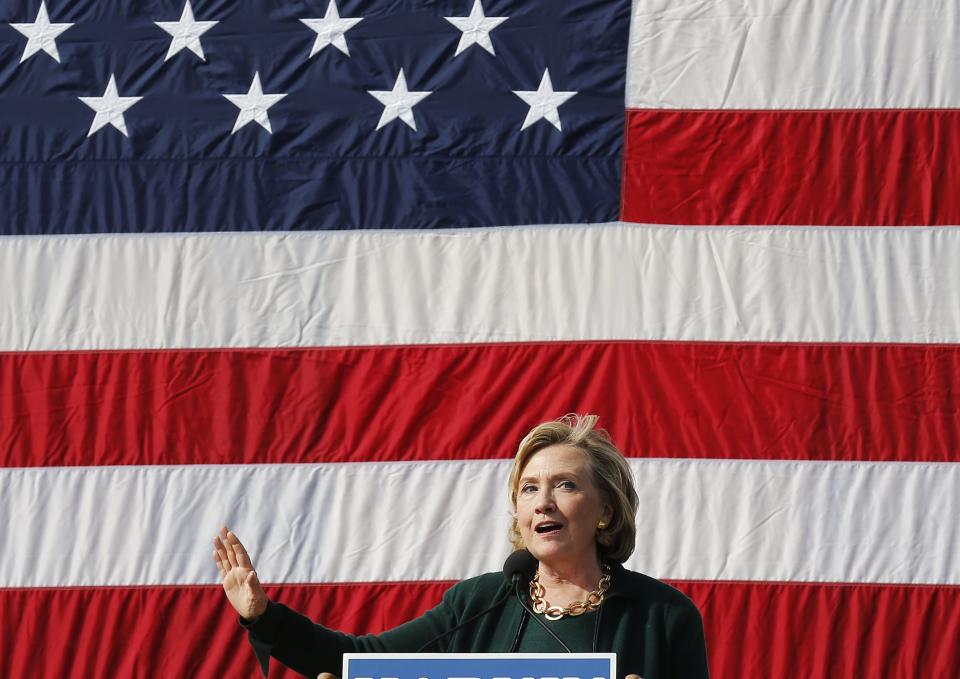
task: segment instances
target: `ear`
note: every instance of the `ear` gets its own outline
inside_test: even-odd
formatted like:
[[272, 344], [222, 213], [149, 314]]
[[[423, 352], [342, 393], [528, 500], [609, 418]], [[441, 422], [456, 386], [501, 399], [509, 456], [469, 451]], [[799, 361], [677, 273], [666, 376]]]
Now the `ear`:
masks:
[[609, 504], [604, 503], [601, 508], [601, 518], [605, 523], [609, 524], [612, 520], [613, 514], [614, 514], [613, 507]]

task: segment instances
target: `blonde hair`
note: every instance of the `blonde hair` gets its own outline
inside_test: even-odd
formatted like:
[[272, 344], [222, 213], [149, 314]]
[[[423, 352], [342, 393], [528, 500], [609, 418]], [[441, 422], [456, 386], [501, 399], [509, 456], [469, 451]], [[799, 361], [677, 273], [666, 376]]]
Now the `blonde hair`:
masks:
[[[639, 501], [628, 464], [605, 430], [595, 428], [599, 416], [569, 414], [557, 420], [543, 423], [533, 428], [520, 442], [508, 483], [511, 505], [515, 511], [520, 474], [534, 454], [552, 445], [567, 445], [583, 452], [588, 458], [593, 477], [603, 500], [612, 508], [613, 514], [606, 528], [597, 533], [597, 549], [602, 561], [622, 563], [634, 552], [636, 537], [636, 517]], [[509, 537], [515, 549], [525, 548], [515, 515], [510, 526]]]

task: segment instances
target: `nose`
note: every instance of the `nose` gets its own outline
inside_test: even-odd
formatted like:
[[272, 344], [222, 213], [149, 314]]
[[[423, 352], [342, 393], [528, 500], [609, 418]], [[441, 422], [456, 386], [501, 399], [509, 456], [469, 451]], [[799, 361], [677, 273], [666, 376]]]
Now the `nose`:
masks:
[[545, 484], [537, 494], [535, 508], [535, 512], [542, 514], [555, 510], [556, 506], [553, 490], [549, 485]]

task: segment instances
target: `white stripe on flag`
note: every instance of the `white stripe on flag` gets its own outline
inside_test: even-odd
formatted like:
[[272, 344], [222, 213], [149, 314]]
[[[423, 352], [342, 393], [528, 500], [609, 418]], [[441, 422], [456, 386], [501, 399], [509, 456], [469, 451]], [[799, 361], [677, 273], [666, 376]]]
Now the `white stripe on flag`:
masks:
[[960, 58], [960, 3], [941, 0], [721, 0], [678, 2], [667, 0], [634, 0], [628, 61], [627, 108], [734, 109], [949, 108], [960, 106], [960, 81], [955, 75]]
[[[50, 468], [0, 470], [0, 501], [6, 521], [0, 526], [0, 587], [100, 585], [209, 584], [216, 582], [210, 540], [221, 522], [228, 522], [248, 545], [263, 580], [286, 583], [460, 579], [499, 568], [509, 549], [506, 539], [508, 512], [505, 483], [510, 461], [234, 466]], [[923, 463], [806, 462], [633, 459], [640, 498], [638, 548], [628, 565], [658, 577], [676, 579], [817, 581], [960, 584], [960, 532], [954, 519], [960, 512], [960, 465]]]
[[437, 232], [370, 232], [279, 234], [124, 235], [14, 238], [5, 240], [0, 259], [0, 350], [39, 350], [357, 345], [559, 340], [683, 340], [823, 342], [960, 342], [960, 228], [859, 228], [664, 227], [615, 224]]

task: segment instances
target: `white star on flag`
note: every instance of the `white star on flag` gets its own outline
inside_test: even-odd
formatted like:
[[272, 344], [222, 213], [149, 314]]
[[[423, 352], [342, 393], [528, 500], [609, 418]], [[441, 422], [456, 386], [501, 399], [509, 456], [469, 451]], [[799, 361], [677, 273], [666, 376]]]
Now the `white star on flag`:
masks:
[[490, 39], [490, 32], [510, 17], [486, 17], [480, 0], [475, 0], [470, 15], [466, 17], [443, 17], [463, 32], [454, 55], [458, 55], [474, 44], [478, 44], [491, 54], [495, 55], [494, 48]]
[[269, 108], [288, 95], [286, 93], [270, 94], [264, 94], [262, 88], [258, 72], [256, 72], [247, 94], [224, 94], [223, 96], [237, 106], [240, 110], [231, 134], [235, 133], [251, 121], [255, 121], [268, 132], [272, 134], [272, 129], [267, 112]]
[[545, 70], [537, 91], [514, 91], [514, 93], [526, 102], [530, 107], [522, 126], [521, 131], [541, 119], [545, 119], [552, 124], [558, 130], [562, 130], [558, 111], [558, 107], [578, 93], [574, 91], [554, 91], [548, 69]]
[[412, 110], [415, 105], [432, 93], [428, 91], [408, 91], [404, 72], [401, 68], [392, 91], [367, 91], [371, 95], [380, 101], [385, 107], [376, 129], [380, 129], [393, 120], [399, 118], [411, 128], [416, 131], [416, 125]]
[[205, 60], [200, 38], [204, 33], [216, 25], [219, 21], [195, 21], [193, 11], [189, 0], [187, 0], [179, 21], [158, 21], [154, 23], [173, 37], [164, 60], [165, 62], [185, 48], [191, 51], [203, 60]]
[[34, 23], [11, 23], [10, 26], [28, 38], [24, 51], [19, 63], [23, 62], [41, 50], [45, 52], [60, 64], [60, 59], [55, 38], [75, 24], [71, 23], [50, 23], [45, 3], [42, 1]]
[[88, 133], [87, 138], [108, 124], [119, 130], [124, 136], [128, 136], [123, 113], [144, 97], [119, 97], [114, 74], [111, 74], [109, 81], [103, 96], [99, 97], [77, 97], [84, 103], [96, 112], [95, 116]]
[[345, 38], [345, 33], [361, 21], [363, 17], [353, 18], [340, 18], [335, 0], [331, 0], [323, 18], [300, 19], [302, 22], [317, 33], [317, 35], [308, 58], [312, 57], [327, 46], [331, 44], [349, 57], [349, 50]]

